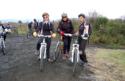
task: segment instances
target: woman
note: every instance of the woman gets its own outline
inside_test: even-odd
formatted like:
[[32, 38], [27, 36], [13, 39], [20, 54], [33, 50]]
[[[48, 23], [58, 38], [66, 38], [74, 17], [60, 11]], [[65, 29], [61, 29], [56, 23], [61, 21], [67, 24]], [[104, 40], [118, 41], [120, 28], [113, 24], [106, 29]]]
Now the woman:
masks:
[[62, 39], [64, 44], [63, 53], [64, 53], [63, 56], [64, 61], [66, 58], [69, 58], [69, 53], [70, 49], [71, 39], [73, 37], [63, 35], [66, 33], [71, 34], [73, 34], [74, 29], [72, 24], [71, 19], [70, 21], [66, 13], [63, 13], [62, 15], [62, 19], [59, 24], [58, 28], [58, 32], [62, 35]]
[[[47, 13], [43, 13], [42, 18], [43, 16], [43, 21], [39, 23], [38, 33], [44, 35], [52, 35], [53, 37], [54, 33], [53, 29], [53, 25], [50, 21], [49, 18], [49, 14]], [[51, 42], [51, 38], [45, 38], [45, 42], [47, 43], [47, 51], [46, 49], [47, 57], [48, 61], [51, 62], [54, 60], [50, 59], [50, 50]], [[41, 38], [38, 40], [37, 47], [36, 49], [39, 51], [40, 47], [40, 45], [43, 39]]]
[[78, 33], [79, 37], [78, 35], [78, 41], [80, 53], [80, 58], [82, 62], [83, 63], [87, 63], [88, 62], [85, 51], [87, 43], [89, 36], [89, 30], [90, 26], [89, 28], [90, 25], [86, 23], [85, 16], [84, 14], [79, 14], [78, 16], [80, 24], [79, 27], [79, 32], [78, 30], [79, 34]]

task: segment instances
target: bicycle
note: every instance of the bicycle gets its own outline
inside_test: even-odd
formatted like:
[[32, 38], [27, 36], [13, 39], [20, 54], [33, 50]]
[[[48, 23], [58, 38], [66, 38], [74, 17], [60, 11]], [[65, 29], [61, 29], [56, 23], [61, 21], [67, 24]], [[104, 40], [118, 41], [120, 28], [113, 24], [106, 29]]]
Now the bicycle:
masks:
[[63, 54], [63, 43], [61, 39], [59, 39], [56, 45], [56, 47], [54, 53], [55, 54], [54, 57], [54, 62], [56, 62], [58, 60], [59, 56], [59, 55]]
[[45, 38], [51, 38], [51, 35], [38, 35], [38, 37], [42, 37], [43, 39], [42, 43], [41, 41], [40, 52], [39, 56], [40, 64], [40, 71], [43, 71], [44, 69], [45, 64], [45, 60], [47, 57], [46, 51], [47, 47], [47, 43], [45, 42]]
[[[78, 38], [78, 36], [74, 36], [73, 39], [74, 37], [74, 43], [72, 44], [71, 57], [70, 59], [73, 64], [73, 73], [77, 72], [76, 71], [77, 64], [80, 62], [80, 54], [81, 52], [79, 50], [79, 45], [77, 40]], [[81, 35], [82, 39], [87, 40], [89, 37], [90, 36], [86, 34], [82, 34], [84, 35]]]
[[4, 33], [0, 34], [0, 46], [2, 54], [5, 55], [5, 44], [4, 37]]
[[[63, 54], [63, 43], [61, 39], [59, 39], [56, 45], [55, 53], [53, 54], [55, 54], [54, 57], [54, 62], [58, 60], [57, 59], [59, 58], [59, 55]], [[64, 33], [64, 36], [67, 36], [72, 37], [72, 34], [68, 33]]]

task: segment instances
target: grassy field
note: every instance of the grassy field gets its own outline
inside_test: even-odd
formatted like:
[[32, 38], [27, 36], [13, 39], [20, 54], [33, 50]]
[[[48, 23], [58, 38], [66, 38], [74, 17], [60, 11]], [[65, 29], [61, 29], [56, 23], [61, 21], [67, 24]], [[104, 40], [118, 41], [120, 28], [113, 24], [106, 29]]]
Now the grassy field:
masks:
[[125, 81], [125, 50], [119, 49], [98, 49], [95, 57], [96, 62], [96, 66], [98, 69], [97, 71], [96, 69], [96, 74], [99, 76], [103, 76], [103, 80], [104, 79], [107, 81]]

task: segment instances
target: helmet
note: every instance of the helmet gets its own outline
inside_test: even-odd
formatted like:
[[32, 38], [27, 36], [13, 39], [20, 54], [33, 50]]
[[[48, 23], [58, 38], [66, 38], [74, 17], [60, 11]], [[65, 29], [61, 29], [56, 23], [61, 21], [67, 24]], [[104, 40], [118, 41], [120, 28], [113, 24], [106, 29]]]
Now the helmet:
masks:
[[84, 18], [85, 18], [85, 14], [82, 13], [77, 16], [80, 17], [82, 16]]
[[64, 13], [63, 12], [62, 17], [67, 17], [67, 15], [68, 14]]

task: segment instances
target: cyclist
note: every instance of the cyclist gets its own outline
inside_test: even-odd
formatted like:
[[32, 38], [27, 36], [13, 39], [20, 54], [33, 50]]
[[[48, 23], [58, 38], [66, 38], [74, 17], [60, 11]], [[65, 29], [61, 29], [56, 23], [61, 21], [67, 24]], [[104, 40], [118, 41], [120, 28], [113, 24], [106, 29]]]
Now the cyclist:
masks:
[[74, 29], [71, 21], [68, 17], [66, 13], [63, 13], [62, 15], [62, 19], [59, 24], [58, 27], [57, 31], [61, 34], [64, 45], [63, 51], [64, 55], [63, 53], [63, 58], [64, 60], [68, 58], [69, 58], [69, 53], [70, 49], [71, 39], [73, 37], [68, 36], [65, 36], [64, 33], [74, 34], [73, 33]]
[[84, 33], [84, 37], [88, 37], [89, 39], [89, 31], [90, 25], [87, 23], [86, 22], [85, 15], [83, 14], [79, 14], [78, 16], [80, 24], [78, 33], [79, 37], [78, 35], [78, 41], [80, 53], [80, 58], [82, 62], [83, 65], [85, 63], [86, 65], [88, 61], [86, 55], [85, 51], [88, 39], [86, 39], [82, 38], [81, 34], [82, 36]]
[[[55, 37], [53, 25], [50, 21], [49, 18], [49, 14], [45, 12], [44, 14], [43, 12], [42, 18], [43, 16], [43, 21], [39, 23], [38, 33], [44, 35], [52, 35], [52, 37]], [[45, 38], [45, 42], [47, 43], [47, 48], [46, 52], [47, 54], [47, 58], [49, 62], [53, 62], [52, 58], [51, 60], [50, 57], [50, 48], [51, 42], [51, 38]], [[40, 45], [43, 39], [41, 38], [40, 38], [37, 43], [37, 47], [36, 48], [38, 52], [40, 48]]]
[[35, 30], [35, 32], [38, 32], [38, 23], [36, 19], [33, 19], [33, 26]]

